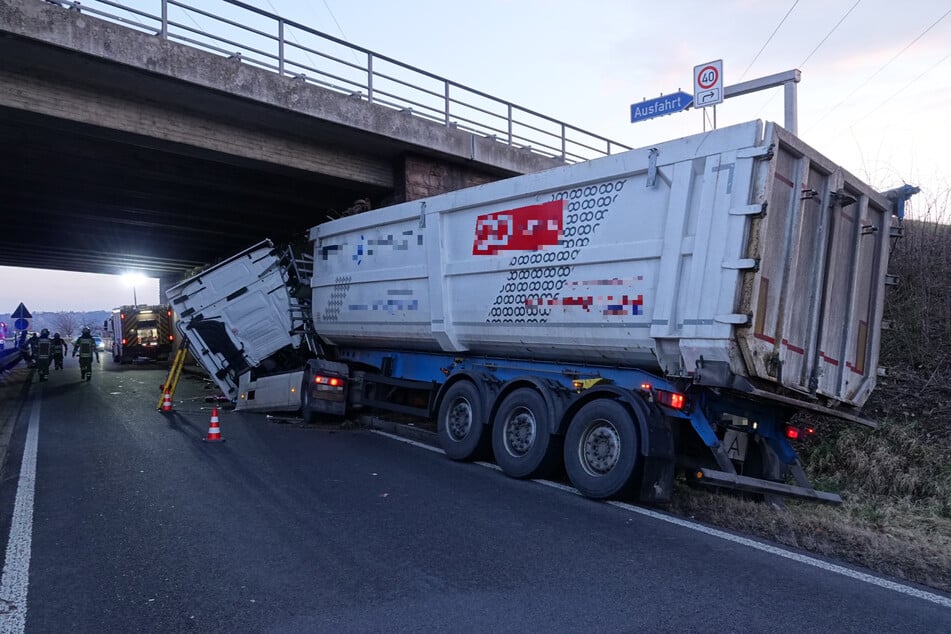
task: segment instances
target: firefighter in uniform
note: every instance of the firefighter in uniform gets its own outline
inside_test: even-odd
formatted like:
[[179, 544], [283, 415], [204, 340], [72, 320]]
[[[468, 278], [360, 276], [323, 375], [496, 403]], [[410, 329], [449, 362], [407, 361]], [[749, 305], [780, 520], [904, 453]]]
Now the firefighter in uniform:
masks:
[[74, 357], [79, 353], [79, 360], [82, 379], [87, 381], [91, 380], [92, 364], [93, 355], [95, 355], [96, 361], [99, 364], [99, 356], [95, 341], [88, 327], [84, 327], [79, 338], [77, 338], [74, 344], [72, 355]]
[[35, 359], [39, 380], [43, 381], [47, 380], [49, 372], [49, 368], [52, 357], [52, 341], [49, 336], [49, 329], [43, 328], [36, 343], [36, 355]]
[[37, 334], [34, 331], [27, 340], [26, 336], [26, 332], [24, 331], [22, 336], [20, 345], [21, 353], [29, 368], [36, 368], [36, 363], [37, 349], [36, 349], [38, 338]]
[[65, 354], [68, 350], [68, 345], [65, 340], [62, 339], [60, 333], [55, 333], [52, 339], [52, 357], [55, 369], [59, 370], [63, 370], [63, 362]]

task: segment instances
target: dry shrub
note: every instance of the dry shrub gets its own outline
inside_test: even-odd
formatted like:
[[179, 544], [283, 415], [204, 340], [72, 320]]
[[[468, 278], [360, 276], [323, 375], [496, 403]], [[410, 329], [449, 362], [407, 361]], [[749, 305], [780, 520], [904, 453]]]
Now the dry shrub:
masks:
[[951, 591], [951, 521], [932, 518], [923, 520], [900, 505], [884, 505], [894, 515], [884, 524], [875, 507], [847, 500], [841, 507], [819, 506], [812, 503], [789, 502], [786, 509], [778, 509], [760, 503], [713, 491], [699, 491], [680, 484], [670, 510], [679, 515], [726, 529], [759, 536], [780, 544], [866, 567], [879, 573], [931, 586], [946, 591]]
[[951, 223], [949, 201], [951, 190], [947, 190], [937, 198], [925, 203], [923, 210], [916, 213], [916, 219], [905, 221], [902, 238], [894, 245], [890, 260], [890, 272], [898, 276], [900, 283], [886, 294], [886, 319], [892, 324], [893, 330], [885, 333], [882, 342], [882, 364], [898, 371], [927, 368], [940, 373], [947, 370], [951, 362]]
[[849, 426], [833, 428], [811, 447], [807, 447], [800, 453], [807, 470], [817, 486], [840, 491], [844, 497], [854, 500], [877, 501], [882, 508], [899, 502], [917, 508], [918, 512], [951, 519], [951, 426], [946, 425], [943, 433], [926, 430], [931, 425], [920, 425], [913, 420], [897, 421], [883, 421], [878, 429], [870, 430]]

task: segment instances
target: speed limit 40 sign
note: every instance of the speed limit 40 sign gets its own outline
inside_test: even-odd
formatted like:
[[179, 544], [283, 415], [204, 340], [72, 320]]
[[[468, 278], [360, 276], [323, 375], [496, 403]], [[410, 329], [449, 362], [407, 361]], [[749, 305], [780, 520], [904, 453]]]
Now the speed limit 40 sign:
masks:
[[694, 83], [694, 99], [693, 106], [697, 108], [711, 106], [721, 103], [724, 99], [722, 59], [695, 66], [693, 71]]

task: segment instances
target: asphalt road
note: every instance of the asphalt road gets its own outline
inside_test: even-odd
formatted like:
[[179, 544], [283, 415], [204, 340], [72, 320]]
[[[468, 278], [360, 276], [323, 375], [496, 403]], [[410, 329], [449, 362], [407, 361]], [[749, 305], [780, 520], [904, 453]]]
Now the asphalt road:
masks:
[[[0, 487], [0, 550], [5, 551], [0, 603], [0, 630], [36, 632], [731, 632], [951, 632], [951, 607], [866, 582], [534, 482], [513, 480], [483, 465], [454, 463], [439, 453], [366, 429], [280, 423], [262, 416], [218, 411], [224, 443], [205, 443], [211, 413], [202, 381], [183, 378], [170, 415], [156, 411], [163, 369], [115, 365], [104, 357], [89, 383], [81, 382], [74, 358], [46, 384], [34, 383], [16, 419]], [[31, 513], [23, 511], [32, 488]]]

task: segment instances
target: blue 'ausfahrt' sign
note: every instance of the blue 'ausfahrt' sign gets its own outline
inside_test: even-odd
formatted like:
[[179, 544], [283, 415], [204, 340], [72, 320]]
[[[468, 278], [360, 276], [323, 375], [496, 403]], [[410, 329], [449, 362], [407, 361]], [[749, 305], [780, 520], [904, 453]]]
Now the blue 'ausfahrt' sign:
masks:
[[693, 98], [690, 94], [681, 91], [668, 95], [664, 95], [657, 98], [642, 101], [631, 105], [631, 123], [636, 122], [670, 114], [684, 110], [692, 104]]

